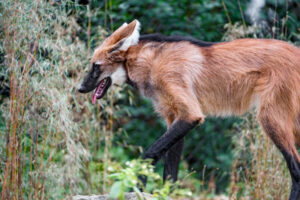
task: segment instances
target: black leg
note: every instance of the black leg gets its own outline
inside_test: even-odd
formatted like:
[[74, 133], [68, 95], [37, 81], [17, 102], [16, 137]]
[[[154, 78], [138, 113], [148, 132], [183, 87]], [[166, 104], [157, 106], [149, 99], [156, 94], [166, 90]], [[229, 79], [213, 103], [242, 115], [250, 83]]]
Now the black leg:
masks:
[[292, 186], [292, 188], [289, 200], [300, 200], [300, 187], [299, 183], [294, 183], [293, 181]]
[[287, 163], [288, 168], [290, 172], [292, 180], [292, 187], [290, 196], [289, 200], [300, 200], [300, 163], [296, 161], [296, 159], [290, 154], [285, 151], [286, 150], [281, 150], [282, 153]]
[[170, 179], [174, 182], [178, 181], [177, 180], [178, 170], [180, 162], [182, 152], [184, 144], [184, 138], [183, 138], [173, 146], [170, 149], [165, 155], [164, 162], [164, 173], [163, 175], [164, 181], [168, 179]]
[[158, 139], [153, 145], [151, 145], [149, 149], [145, 152], [144, 159], [152, 159], [152, 164], [155, 165], [160, 158], [175, 144], [182, 139], [183, 139], [186, 134], [199, 123], [196, 121], [191, 123], [183, 120], [176, 120], [170, 127], [165, 134]]
[[292, 136], [293, 132], [286, 127], [282, 127], [281, 128], [280, 123], [278, 123], [268, 115], [260, 115], [260, 119], [262, 126], [263, 127], [265, 131], [275, 144], [281, 152], [286, 161], [291, 176], [292, 182], [292, 187], [290, 195], [289, 200], [300, 200], [300, 163], [298, 157], [299, 157], [293, 140], [290, 139], [289, 136]]
[[[182, 120], [177, 120], [170, 126], [166, 133], [162, 136], [152, 145], [150, 147], [145, 153], [146, 154], [142, 157], [145, 159], [152, 159], [152, 164], [155, 165], [160, 158], [174, 145], [181, 140], [182, 140], [187, 133], [198, 124], [198, 121], [190, 122], [189, 122]], [[140, 177], [140, 179], [143, 183], [145, 186], [147, 179], [144, 177]]]

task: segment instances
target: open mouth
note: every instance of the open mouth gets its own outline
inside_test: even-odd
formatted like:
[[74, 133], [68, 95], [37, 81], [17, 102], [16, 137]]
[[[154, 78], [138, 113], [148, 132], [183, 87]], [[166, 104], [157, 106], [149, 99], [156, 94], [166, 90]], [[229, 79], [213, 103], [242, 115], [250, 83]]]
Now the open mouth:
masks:
[[99, 84], [94, 93], [92, 101], [93, 105], [96, 101], [96, 99], [99, 99], [103, 97], [107, 91], [110, 86], [111, 86], [111, 82], [112, 82], [110, 77], [109, 77], [102, 79]]

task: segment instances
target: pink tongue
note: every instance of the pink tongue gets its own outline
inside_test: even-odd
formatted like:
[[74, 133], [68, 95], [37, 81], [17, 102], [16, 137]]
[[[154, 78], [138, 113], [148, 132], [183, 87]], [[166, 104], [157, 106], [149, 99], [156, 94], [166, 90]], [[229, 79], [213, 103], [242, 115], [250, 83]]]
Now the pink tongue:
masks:
[[102, 80], [99, 85], [96, 89], [93, 95], [92, 102], [94, 104], [95, 104], [97, 97], [101, 96], [101, 95], [103, 91], [101, 90], [103, 90], [102, 85], [103, 80]]
[[92, 103], [95, 104], [96, 100], [96, 94], [95, 92], [92, 99]]
[[97, 97], [101, 95], [102, 92], [101, 91], [102, 89], [101, 84], [101, 82], [95, 91], [92, 99], [92, 103], [95, 104]]

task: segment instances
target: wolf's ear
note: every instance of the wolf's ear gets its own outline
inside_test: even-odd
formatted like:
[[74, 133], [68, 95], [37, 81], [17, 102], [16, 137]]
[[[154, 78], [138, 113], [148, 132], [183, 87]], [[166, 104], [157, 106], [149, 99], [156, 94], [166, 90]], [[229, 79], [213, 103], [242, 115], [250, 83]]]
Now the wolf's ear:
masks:
[[127, 50], [130, 46], [135, 45], [138, 43], [139, 39], [140, 24], [138, 20], [135, 20], [128, 24], [128, 25], [125, 23], [111, 35], [115, 38], [115, 44], [112, 45], [110, 52], [121, 51], [127, 51]]

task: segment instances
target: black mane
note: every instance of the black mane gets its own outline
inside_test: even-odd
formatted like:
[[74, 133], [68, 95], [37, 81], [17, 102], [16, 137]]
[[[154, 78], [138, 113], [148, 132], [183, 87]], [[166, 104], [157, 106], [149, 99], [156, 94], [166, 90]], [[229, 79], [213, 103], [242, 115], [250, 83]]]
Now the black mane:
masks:
[[211, 42], [207, 42], [199, 40], [196, 39], [192, 37], [175, 35], [173, 36], [167, 36], [159, 34], [155, 33], [157, 34], [151, 34], [141, 35], [139, 39], [139, 41], [146, 41], [163, 42], [176, 42], [187, 41], [191, 43], [200, 47], [209, 47], [217, 43]]

